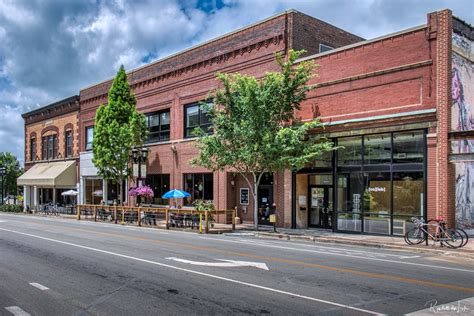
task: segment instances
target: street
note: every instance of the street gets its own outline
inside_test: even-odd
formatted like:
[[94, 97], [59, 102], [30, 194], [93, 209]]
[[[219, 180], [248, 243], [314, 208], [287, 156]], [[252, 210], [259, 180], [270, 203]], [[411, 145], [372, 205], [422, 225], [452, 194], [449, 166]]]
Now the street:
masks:
[[425, 309], [434, 303], [440, 305], [474, 297], [474, 263], [466, 258], [444, 257], [430, 253], [390, 251], [366, 247], [259, 239], [239, 234], [219, 235], [202, 235], [187, 232], [152, 229], [58, 218], [0, 214], [0, 315], [185, 315], [196, 314], [217, 315], [232, 314], [313, 315], [317, 314], [348, 315], [405, 314]]

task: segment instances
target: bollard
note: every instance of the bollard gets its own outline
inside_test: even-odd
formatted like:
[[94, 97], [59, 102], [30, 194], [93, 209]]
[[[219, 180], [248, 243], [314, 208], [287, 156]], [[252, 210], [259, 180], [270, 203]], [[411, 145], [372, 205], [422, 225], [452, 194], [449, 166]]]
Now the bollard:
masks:
[[202, 234], [202, 213], [200, 213], [199, 216], [199, 233]]
[[124, 225], [125, 224], [124, 219], [124, 209], [122, 205], [121, 220], [121, 225]]
[[141, 206], [139, 206], [138, 210], [137, 219], [137, 223], [140, 228], [141, 226], [141, 219], [142, 221], [141, 214]]
[[97, 220], [97, 212], [96, 205], [94, 205], [93, 210], [94, 221], [96, 222]]
[[117, 224], [117, 207], [118, 206], [114, 205], [114, 223]]
[[77, 220], [80, 220], [80, 205], [77, 205], [76, 212], [77, 210]]
[[166, 209], [165, 215], [166, 223], [166, 229], [169, 229], [169, 209]]
[[236, 224], [236, 210], [235, 208], [232, 212], [232, 230], [235, 230]]
[[205, 233], [208, 234], [209, 232], [209, 220], [208, 211], [205, 211]]

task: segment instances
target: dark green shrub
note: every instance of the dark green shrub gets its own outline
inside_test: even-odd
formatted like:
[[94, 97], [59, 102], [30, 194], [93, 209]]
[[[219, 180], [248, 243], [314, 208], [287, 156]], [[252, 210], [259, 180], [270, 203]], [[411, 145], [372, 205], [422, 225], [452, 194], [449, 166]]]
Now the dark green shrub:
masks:
[[18, 205], [13, 205], [15, 204], [9, 205], [11, 204], [8, 204], [4, 205], [0, 205], [0, 212], [9, 212], [18, 213], [23, 211], [22, 206]]

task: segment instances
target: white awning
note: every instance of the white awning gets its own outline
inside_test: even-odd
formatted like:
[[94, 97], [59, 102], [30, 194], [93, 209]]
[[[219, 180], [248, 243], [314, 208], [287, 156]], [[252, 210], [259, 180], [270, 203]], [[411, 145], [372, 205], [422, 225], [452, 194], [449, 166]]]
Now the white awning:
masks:
[[29, 186], [52, 187], [76, 187], [77, 178], [76, 161], [59, 161], [61, 162], [37, 163], [16, 180], [19, 186]]

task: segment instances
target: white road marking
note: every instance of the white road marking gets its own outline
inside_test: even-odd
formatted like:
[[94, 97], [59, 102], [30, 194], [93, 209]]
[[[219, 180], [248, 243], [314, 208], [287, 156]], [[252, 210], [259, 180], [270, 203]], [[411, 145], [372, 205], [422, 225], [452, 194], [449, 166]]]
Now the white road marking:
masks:
[[426, 264], [412, 262], [400, 261], [388, 259], [370, 257], [366, 255], [364, 256], [359, 256], [351, 254], [347, 254], [331, 252], [306, 249], [302, 249], [268, 244], [262, 244], [250, 242], [245, 242], [233, 240], [223, 240], [211, 238], [203, 237], [199, 238], [206, 239], [218, 240], [226, 242], [240, 243], [250, 245], [254, 245], [273, 248], [291, 250], [304, 252], [315, 253], [319, 253], [329, 255], [340, 256], [360, 259], [377, 261], [408, 265], [427, 267], [446, 270], [458, 271], [463, 272], [474, 273], [474, 270], [441, 266]]
[[8, 307], [5, 307], [5, 309], [11, 313], [16, 316], [30, 316], [30, 314], [24, 311], [24, 310], [17, 306], [12, 306]]
[[32, 282], [33, 283], [29, 283], [31, 286], [32, 284], [32, 286], [44, 291], [45, 290], [49, 290], [49, 288], [38, 283]]
[[8, 222], [6, 220], [0, 220], [0, 223]]
[[236, 261], [234, 260], [216, 259], [225, 262], [202, 262], [194, 261], [172, 257], [167, 257], [166, 259], [184, 263], [188, 264], [201, 266], [220, 267], [253, 267], [269, 271], [269, 269], [265, 263], [258, 262]]
[[334, 302], [294, 293], [263, 286], [256, 284], [241, 281], [229, 278], [219, 276], [184, 268], [149, 260], [126, 255], [77, 244], [40, 236], [16, 231], [7, 229], [0, 228], [0, 230], [31, 237], [44, 240], [66, 245], [79, 248], [97, 252], [128, 259], [150, 264], [176, 270], [190, 273], [211, 278], [229, 282], [272, 292], [316, 302], [353, 310], [373, 315], [384, 315], [381, 313]]

